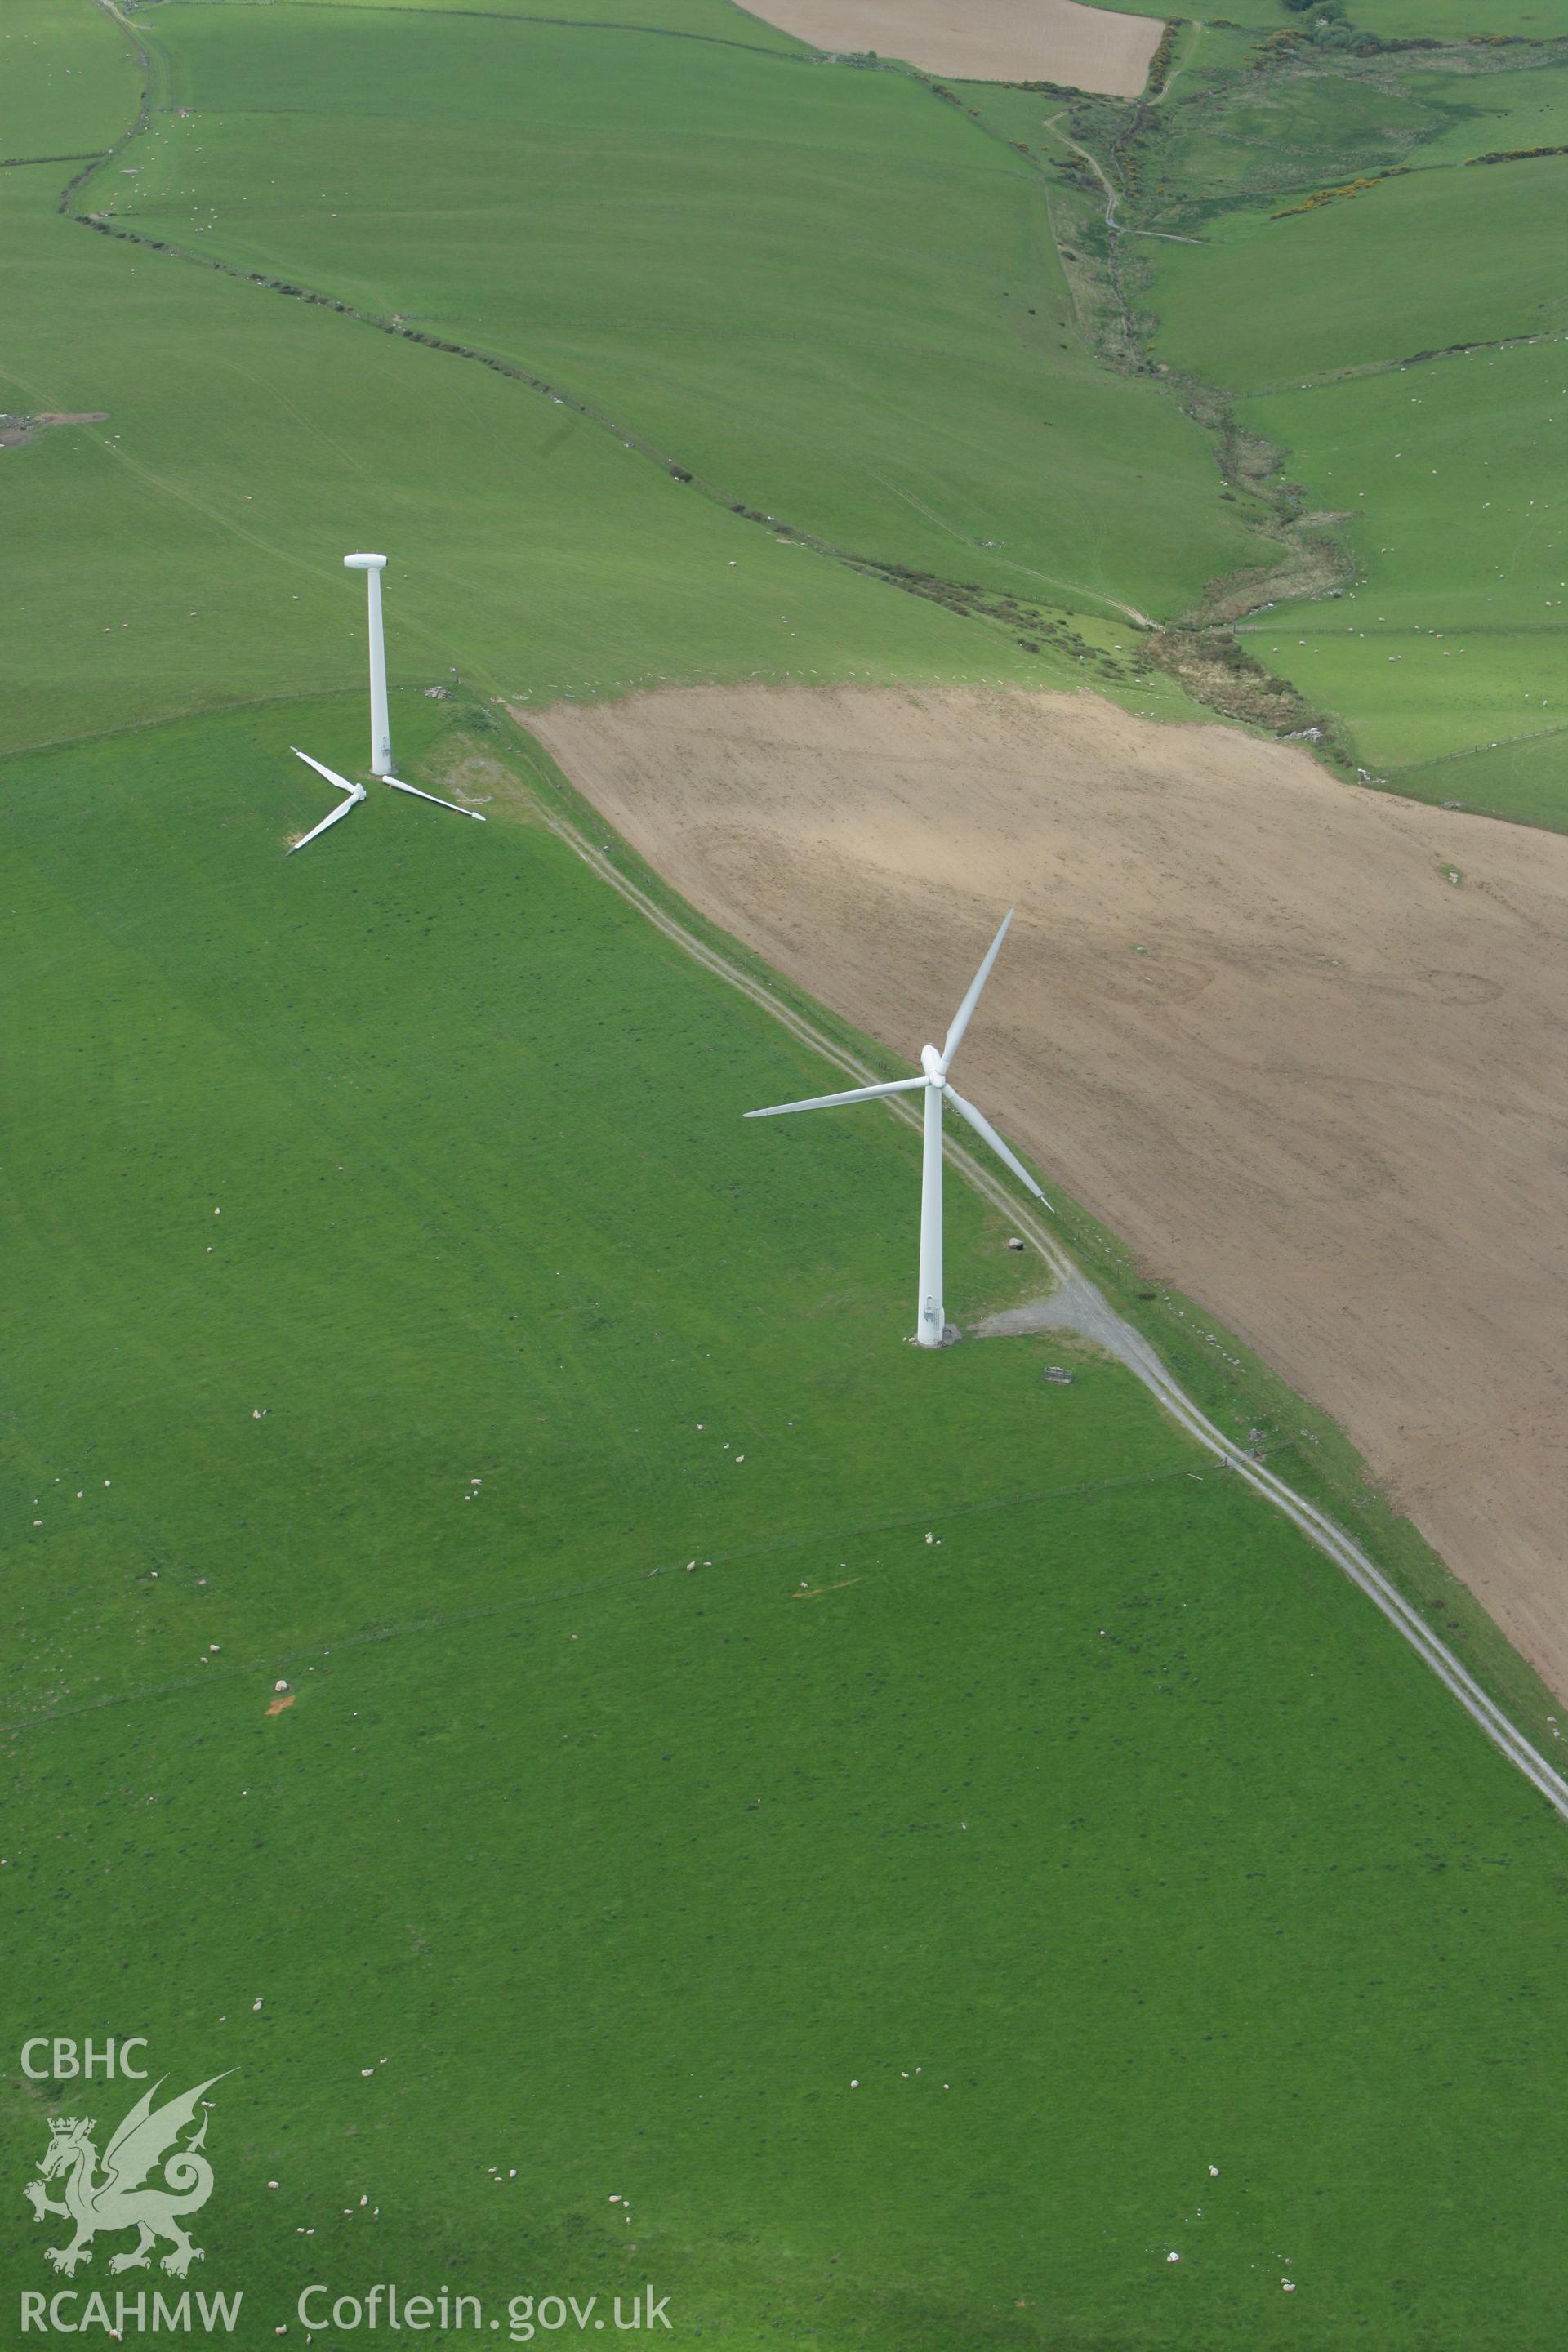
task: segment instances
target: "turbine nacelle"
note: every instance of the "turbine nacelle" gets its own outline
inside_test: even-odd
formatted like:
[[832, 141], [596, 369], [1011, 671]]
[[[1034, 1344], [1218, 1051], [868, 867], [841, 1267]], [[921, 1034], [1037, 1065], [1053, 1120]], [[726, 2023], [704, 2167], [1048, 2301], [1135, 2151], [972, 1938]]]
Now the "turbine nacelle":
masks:
[[942, 1087], [945, 1085], [945, 1068], [942, 1057], [934, 1045], [927, 1044], [921, 1050], [920, 1058], [929, 1082], [933, 1086]]

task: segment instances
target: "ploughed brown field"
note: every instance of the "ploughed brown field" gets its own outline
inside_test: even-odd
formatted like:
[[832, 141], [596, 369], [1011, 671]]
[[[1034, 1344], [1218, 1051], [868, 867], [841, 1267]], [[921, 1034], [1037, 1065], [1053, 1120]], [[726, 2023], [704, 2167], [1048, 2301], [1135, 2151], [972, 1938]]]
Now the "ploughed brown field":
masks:
[[1131, 97], [1142, 91], [1164, 25], [1156, 17], [1134, 16], [1082, 5], [1080, 0], [744, 0], [748, 12], [826, 51], [897, 57], [927, 71], [960, 78], [1009, 81], [1049, 80], [1086, 90]]
[[[1195, 1297], [1347, 1430], [1391, 1495], [1561, 1695], [1568, 1685], [1568, 840], [1339, 784], [1303, 753], [1221, 727], [1162, 727], [1084, 693], [712, 688], [517, 713], [622, 835], [692, 903], [813, 994], [905, 1057], [942, 1035], [1001, 912], [1016, 901], [1018, 919], [964, 1047], [960, 1083], [1013, 1140], [1132, 1245], [1146, 1267]], [[766, 1126], [758, 1150], [788, 1150], [789, 1128]]]

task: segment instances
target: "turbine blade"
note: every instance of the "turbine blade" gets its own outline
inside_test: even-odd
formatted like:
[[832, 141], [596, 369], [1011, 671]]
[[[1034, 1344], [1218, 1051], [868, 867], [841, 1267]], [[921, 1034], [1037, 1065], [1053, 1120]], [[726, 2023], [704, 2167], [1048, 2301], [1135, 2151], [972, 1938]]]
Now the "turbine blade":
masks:
[[789, 1113], [858, 1102], [924, 1087], [928, 1082], [924, 1075], [921, 1076], [808, 1098], [746, 1112], [743, 1116], [749, 1118], [783, 1115]]
[[480, 813], [443, 799], [389, 775], [381, 780], [390, 787], [433, 803], [481, 822], [487, 821]]
[[1005, 918], [948, 1031], [941, 1056], [941, 1068], [944, 1074], [963, 1035], [1012, 920], [1014, 909], [1010, 909]]
[[297, 747], [291, 747], [298, 757], [337, 788], [357, 800], [365, 797], [365, 788], [362, 785], [345, 779]]
[[1012, 1150], [976, 1108], [952, 1089], [950, 1084], [945, 1090], [952, 1104], [1034, 1196], [1054, 1214], [1054, 1209], [1036, 1181]]
[[318, 837], [321, 834], [345, 817], [364, 795], [363, 792], [357, 792], [353, 797], [342, 802], [324, 818], [298, 842], [292, 845], [288, 854], [292, 855]]

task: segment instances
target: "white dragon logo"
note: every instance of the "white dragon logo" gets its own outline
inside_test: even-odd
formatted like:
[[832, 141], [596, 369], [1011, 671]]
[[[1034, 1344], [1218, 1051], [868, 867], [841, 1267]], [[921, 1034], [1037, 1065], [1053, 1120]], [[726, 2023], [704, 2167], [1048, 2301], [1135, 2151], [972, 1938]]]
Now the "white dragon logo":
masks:
[[[37, 2167], [42, 2179], [27, 2183], [24, 2192], [32, 2204], [37, 2221], [52, 2213], [74, 2221], [76, 2233], [70, 2244], [45, 2249], [47, 2261], [68, 2276], [91, 2258], [91, 2240], [99, 2233], [135, 2228], [140, 2233], [136, 2247], [110, 2259], [111, 2273], [146, 2266], [157, 2240], [168, 2239], [174, 2250], [161, 2260], [163, 2270], [183, 2278], [192, 2261], [204, 2259], [204, 2249], [194, 2245], [180, 2221], [205, 2205], [215, 2185], [212, 2167], [203, 2153], [207, 2117], [183, 2148], [175, 2145], [179, 2134], [193, 2121], [203, 2095], [225, 2076], [219, 2074], [155, 2110], [152, 2103], [164, 2078], [152, 2084], [121, 2122], [104, 2153], [100, 2179], [91, 2117], [51, 2116], [49, 2144]], [[49, 2200], [42, 2183], [65, 2174], [64, 2202]], [[163, 2186], [144, 2186], [147, 2177], [163, 2161]]]

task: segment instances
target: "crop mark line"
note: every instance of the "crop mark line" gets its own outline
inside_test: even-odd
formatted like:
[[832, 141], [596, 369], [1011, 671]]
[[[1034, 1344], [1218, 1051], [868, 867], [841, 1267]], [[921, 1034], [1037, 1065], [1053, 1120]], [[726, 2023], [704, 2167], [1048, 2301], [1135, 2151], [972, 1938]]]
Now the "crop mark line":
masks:
[[[192, 1673], [130, 1689], [48, 1707], [0, 1723], [0, 1734], [7, 1737], [87, 1714], [145, 1703], [259, 1675], [269, 1676], [346, 1652], [616, 1592], [667, 1572], [680, 1572], [673, 1556], [650, 1567], [634, 1566], [598, 1579], [475, 1605], [393, 1625], [370, 1627], [321, 1640], [312, 1646], [225, 1664], [199, 1676]], [[702, 1559], [705, 1570], [770, 1559], [804, 1548], [834, 1545], [921, 1526], [931, 1528], [991, 1513], [1134, 1489], [1192, 1475], [1180, 1464], [1165, 1468], [954, 1504], [931, 1505], [889, 1517], [794, 1532], [772, 1542], [718, 1551]]]

